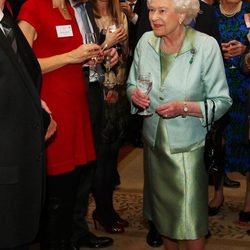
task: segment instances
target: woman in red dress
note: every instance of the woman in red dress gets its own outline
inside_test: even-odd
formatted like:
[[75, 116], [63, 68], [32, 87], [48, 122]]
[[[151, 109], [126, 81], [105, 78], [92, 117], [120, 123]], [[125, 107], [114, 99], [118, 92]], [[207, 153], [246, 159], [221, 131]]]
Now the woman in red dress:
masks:
[[64, 0], [28, 0], [23, 5], [18, 17], [20, 27], [24, 33], [28, 41], [32, 47], [39, 61], [43, 74], [43, 83], [41, 91], [41, 97], [49, 106], [53, 116], [57, 123], [57, 133], [47, 146], [47, 200], [42, 235], [43, 249], [72, 249], [70, 245], [70, 241], [72, 222], [72, 213], [78, 180], [79, 167], [83, 167], [89, 162], [95, 160], [95, 155], [86, 92], [86, 87], [82, 71], [82, 64], [85, 62], [98, 55], [101, 51], [99, 46], [95, 44], [91, 44], [83, 45], [82, 37], [80, 33], [75, 19], [74, 12], [69, 2]]

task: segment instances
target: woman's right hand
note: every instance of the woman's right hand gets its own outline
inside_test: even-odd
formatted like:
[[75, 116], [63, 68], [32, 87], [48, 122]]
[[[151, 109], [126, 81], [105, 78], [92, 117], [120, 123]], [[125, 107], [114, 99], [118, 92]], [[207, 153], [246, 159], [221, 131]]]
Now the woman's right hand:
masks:
[[128, 2], [120, 2], [120, 6], [122, 10], [126, 15], [129, 19], [132, 19], [135, 14], [131, 8]]
[[131, 99], [133, 103], [140, 107], [144, 109], [148, 107], [150, 103], [150, 101], [149, 96], [144, 94], [137, 88], [133, 91], [133, 92], [131, 96]]
[[52, 115], [51, 118], [50, 123], [45, 135], [45, 141], [46, 141], [52, 137], [56, 132], [57, 128], [57, 124], [53, 118], [52, 119]]
[[104, 56], [109, 56], [110, 58], [110, 66], [111, 68], [118, 63], [119, 59], [119, 56], [116, 49], [114, 48], [109, 49], [104, 51]]
[[95, 44], [83, 44], [77, 48], [67, 53], [67, 54], [69, 61], [70, 64], [81, 63], [82, 63], [91, 59], [92, 58], [97, 57], [102, 53], [101, 48], [99, 45]]
[[109, 48], [115, 45], [116, 44], [124, 42], [128, 37], [128, 35], [124, 27], [119, 27], [116, 31], [112, 32], [108, 31], [106, 33], [106, 37], [104, 42], [106, 45], [107, 43]]

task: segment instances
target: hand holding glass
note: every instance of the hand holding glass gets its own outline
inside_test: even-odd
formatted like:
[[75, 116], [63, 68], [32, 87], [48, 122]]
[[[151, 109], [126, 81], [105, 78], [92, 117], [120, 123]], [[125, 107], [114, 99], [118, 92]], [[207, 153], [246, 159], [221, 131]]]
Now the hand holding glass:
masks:
[[224, 43], [222, 43], [222, 50], [226, 56], [226, 54], [231, 56], [229, 57], [225, 57], [226, 61], [227, 59], [230, 64], [229, 67], [231, 69], [235, 69], [236, 67], [234, 63], [234, 59], [235, 61], [234, 56], [233, 58], [230, 54], [231, 47], [232, 49], [234, 45], [235, 47], [234, 40]]
[[[137, 86], [138, 88], [143, 94], [148, 95], [152, 88], [152, 81], [150, 72], [145, 74], [139, 74], [137, 80]], [[140, 115], [147, 116], [152, 115], [152, 112], [147, 111], [146, 107], [143, 111], [137, 113]]]

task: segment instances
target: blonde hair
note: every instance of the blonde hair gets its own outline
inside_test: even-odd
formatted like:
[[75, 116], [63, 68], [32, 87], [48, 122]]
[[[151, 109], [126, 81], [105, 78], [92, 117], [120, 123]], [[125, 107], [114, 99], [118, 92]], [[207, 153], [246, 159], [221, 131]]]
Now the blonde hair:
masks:
[[[186, 16], [183, 22], [185, 23], [183, 24], [189, 24], [198, 14], [200, 10], [200, 5], [199, 0], [164, 0], [167, 2], [168, 1], [172, 1], [173, 5], [174, 3], [175, 10], [176, 12], [186, 14]], [[147, 0], [148, 4], [149, 3], [153, 0]]]

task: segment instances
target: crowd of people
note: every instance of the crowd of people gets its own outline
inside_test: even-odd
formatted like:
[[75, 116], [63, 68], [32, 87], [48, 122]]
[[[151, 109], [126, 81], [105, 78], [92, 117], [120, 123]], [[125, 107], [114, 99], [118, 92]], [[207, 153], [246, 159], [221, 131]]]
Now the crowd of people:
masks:
[[[143, 217], [148, 221], [147, 243], [154, 248], [163, 245], [166, 250], [179, 250], [179, 241], [184, 241], [187, 250], [205, 250], [205, 238], [210, 235], [207, 217], [218, 214], [224, 201], [223, 186], [235, 187], [241, 184], [228, 178], [227, 173], [236, 171], [246, 176], [246, 189], [244, 205], [239, 214], [239, 221], [250, 222], [250, 135], [249, 124], [250, 106], [249, 97], [250, 53], [249, 34], [250, 22], [247, 15], [250, 10], [250, 2], [239, 0], [225, 0], [204, 2], [200, 0], [50, 0], [0, 0], [0, 126], [1, 130], [0, 161], [0, 250], [28, 250], [32, 243], [39, 242], [41, 250], [78, 250], [82, 247], [99, 248], [111, 246], [114, 242], [111, 237], [98, 236], [90, 232], [86, 219], [89, 197], [92, 192], [96, 207], [92, 215], [95, 227], [102, 226], [106, 232], [112, 234], [123, 233], [129, 225], [128, 221], [120, 216], [113, 206], [113, 192], [120, 183], [120, 177], [117, 169], [119, 151], [124, 142], [129, 142], [138, 147], [143, 147], [144, 157]], [[222, 154], [219, 175], [208, 177], [204, 162], [204, 145], [206, 132], [205, 109], [211, 122], [212, 112], [220, 129]], [[214, 195], [212, 200], [208, 202], [208, 182], [213, 179]]]

